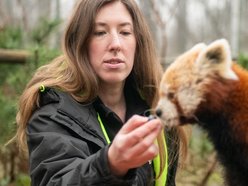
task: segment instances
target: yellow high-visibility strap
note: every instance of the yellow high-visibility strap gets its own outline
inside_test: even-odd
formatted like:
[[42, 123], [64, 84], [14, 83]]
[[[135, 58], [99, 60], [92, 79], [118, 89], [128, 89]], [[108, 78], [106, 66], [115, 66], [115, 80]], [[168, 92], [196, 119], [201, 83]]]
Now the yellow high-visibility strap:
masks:
[[[168, 171], [168, 155], [166, 141], [164, 135], [162, 135], [164, 145], [165, 149], [165, 153], [166, 157], [165, 167], [160, 177], [155, 180], [155, 186], [166, 186], [167, 175]], [[160, 157], [158, 154], [153, 160], [153, 165], [156, 177], [158, 177], [158, 176], [160, 169]], [[106, 140], [109, 145], [111, 142], [109, 138], [106, 130], [99, 114], [100, 113], [97, 113], [97, 117], [103, 133]], [[156, 142], [157, 144], [157, 141]]]
[[100, 117], [99, 113], [97, 113], [98, 120], [100, 124], [102, 131], [106, 140], [109, 145], [111, 142], [109, 138], [106, 130], [104, 126]]
[[[166, 186], [167, 177], [168, 171], [168, 154], [166, 142], [164, 134], [163, 133], [162, 137], [165, 149], [165, 154], [166, 158], [165, 161], [165, 166], [161, 175], [160, 176], [160, 177], [155, 180], [155, 186]], [[153, 164], [156, 177], [158, 177], [160, 169], [160, 157], [158, 154], [153, 160]], [[157, 141], [156, 142], [157, 144]]]

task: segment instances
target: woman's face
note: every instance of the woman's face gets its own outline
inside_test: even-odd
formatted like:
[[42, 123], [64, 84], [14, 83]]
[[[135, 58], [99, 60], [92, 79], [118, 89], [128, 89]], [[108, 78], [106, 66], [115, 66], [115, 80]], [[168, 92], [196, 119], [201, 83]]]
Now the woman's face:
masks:
[[102, 7], [97, 14], [95, 21], [95, 29], [92, 34], [91, 39], [89, 45], [89, 55], [90, 63], [92, 67], [102, 83], [112, 84], [121, 83], [125, 80], [130, 73], [133, 67], [136, 45], [136, 41], [133, 28], [133, 22], [131, 17], [127, 9], [122, 3], [118, 1], [113, 3], [108, 4]]

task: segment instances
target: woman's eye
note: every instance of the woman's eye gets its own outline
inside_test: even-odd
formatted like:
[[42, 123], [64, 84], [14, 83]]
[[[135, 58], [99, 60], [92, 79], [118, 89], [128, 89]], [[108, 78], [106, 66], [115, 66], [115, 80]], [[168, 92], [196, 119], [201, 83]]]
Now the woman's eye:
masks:
[[98, 36], [102, 36], [107, 33], [104, 31], [97, 31], [93, 33], [95, 34], [93, 35]]
[[127, 36], [131, 34], [131, 32], [123, 31], [119, 33], [123, 34], [121, 35]]

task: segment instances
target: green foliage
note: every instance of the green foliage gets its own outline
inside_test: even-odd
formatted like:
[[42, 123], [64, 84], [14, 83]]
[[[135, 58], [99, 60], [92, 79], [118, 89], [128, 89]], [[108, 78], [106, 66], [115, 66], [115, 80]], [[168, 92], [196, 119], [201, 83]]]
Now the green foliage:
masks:
[[10, 96], [5, 96], [5, 94], [1, 93], [4, 91], [0, 90], [0, 102], [2, 109], [0, 113], [0, 117], [1, 119], [0, 123], [1, 127], [0, 132], [0, 144], [2, 144], [6, 143], [7, 140], [10, 139], [11, 134], [15, 133], [14, 132], [15, 126], [15, 122], [16, 104], [16, 98], [12, 99], [11, 98]]
[[[13, 133], [15, 128], [15, 122], [16, 104], [17, 100], [16, 89], [20, 87], [22, 83], [23, 78], [22, 77], [18, 71], [24, 73], [23, 69], [21, 70], [19, 65], [0, 64], [0, 104], [2, 109], [0, 111], [0, 144], [4, 144], [10, 137]], [[20, 28], [14, 27], [5, 27], [0, 32], [0, 48], [11, 49], [21, 48], [23, 41], [22, 32]]]
[[9, 183], [9, 178], [3, 178], [5, 179], [1, 179], [0, 182], [0, 186], [7, 186]]
[[[53, 21], [44, 21], [30, 34], [31, 41], [24, 41], [24, 32], [19, 28], [14, 27], [10, 27], [4, 28], [0, 30], [0, 48], [9, 49], [21, 49], [29, 51], [32, 55], [30, 59], [24, 65], [16, 64], [0, 64], [0, 102], [1, 106], [0, 115], [0, 147], [4, 145], [8, 140], [12, 138], [16, 130], [16, 124], [15, 119], [17, 110], [18, 100], [27, 83], [31, 78], [36, 69], [41, 66], [49, 62], [54, 58], [60, 54], [60, 48], [52, 49], [48, 48], [45, 42], [49, 37], [49, 36], [54, 30], [56, 26], [60, 22], [56, 21], [52, 22]], [[30, 185], [29, 175], [21, 174], [16, 177], [14, 185], [19, 186], [26, 186]], [[10, 184], [10, 181], [8, 177], [2, 178], [0, 176], [0, 186], [6, 186]], [[24, 42], [26, 43], [24, 46]]]
[[31, 184], [31, 182], [30, 177], [24, 174], [20, 174], [20, 176], [19, 174], [15, 182], [15, 186], [30, 186]]
[[197, 127], [195, 127], [197, 126], [193, 127], [192, 138], [190, 140], [190, 148], [194, 153], [199, 155], [201, 158], [205, 157], [212, 153], [214, 150], [212, 143], [209, 140], [207, 134]]
[[56, 56], [60, 53], [59, 50], [50, 50], [44, 47], [37, 47], [35, 51], [37, 55], [29, 60], [26, 65], [0, 64], [0, 102], [1, 106], [0, 115], [1, 120], [0, 121], [0, 144], [3, 144], [8, 139], [12, 136], [15, 129], [15, 118], [18, 99], [21, 93], [30, 79], [34, 72], [36, 68], [52, 60]]
[[[17, 186], [29, 186], [31, 185], [31, 181], [29, 176], [25, 174], [19, 174], [16, 179], [14, 185]], [[5, 179], [1, 179], [0, 182], [0, 186], [6, 186], [10, 185], [10, 179], [8, 178], [3, 178]]]
[[31, 58], [29, 62], [29, 67], [34, 69], [33, 70], [33, 71], [37, 69], [39, 67], [43, 65], [48, 63], [57, 56], [61, 54], [61, 53], [60, 49], [50, 49], [48, 48], [44, 45], [36, 45], [36, 47], [32, 48], [30, 48], [30, 50], [33, 54], [32, 60]]
[[248, 69], [248, 55], [247, 54], [243, 54], [243, 53], [238, 56], [238, 61], [237, 62], [243, 67], [247, 69]]
[[33, 28], [32, 35], [32, 41], [33, 41], [39, 44], [44, 44], [44, 43], [46, 40], [48, 35], [50, 35], [56, 28], [60, 23], [62, 21], [58, 19], [53, 20], [49, 20], [42, 18], [39, 22], [39, 23], [34, 30]]
[[6, 27], [0, 30], [0, 48], [11, 49], [17, 48], [21, 48], [23, 40], [23, 35], [22, 30], [18, 27]]

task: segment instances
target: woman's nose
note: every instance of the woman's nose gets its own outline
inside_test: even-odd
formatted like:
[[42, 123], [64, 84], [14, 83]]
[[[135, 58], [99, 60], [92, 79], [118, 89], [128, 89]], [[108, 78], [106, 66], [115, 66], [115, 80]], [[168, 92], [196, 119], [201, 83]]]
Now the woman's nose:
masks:
[[121, 44], [119, 36], [117, 33], [113, 33], [115, 34], [111, 34], [111, 37], [109, 47], [110, 51], [114, 51], [117, 52], [115, 51], [119, 52], [121, 48]]

